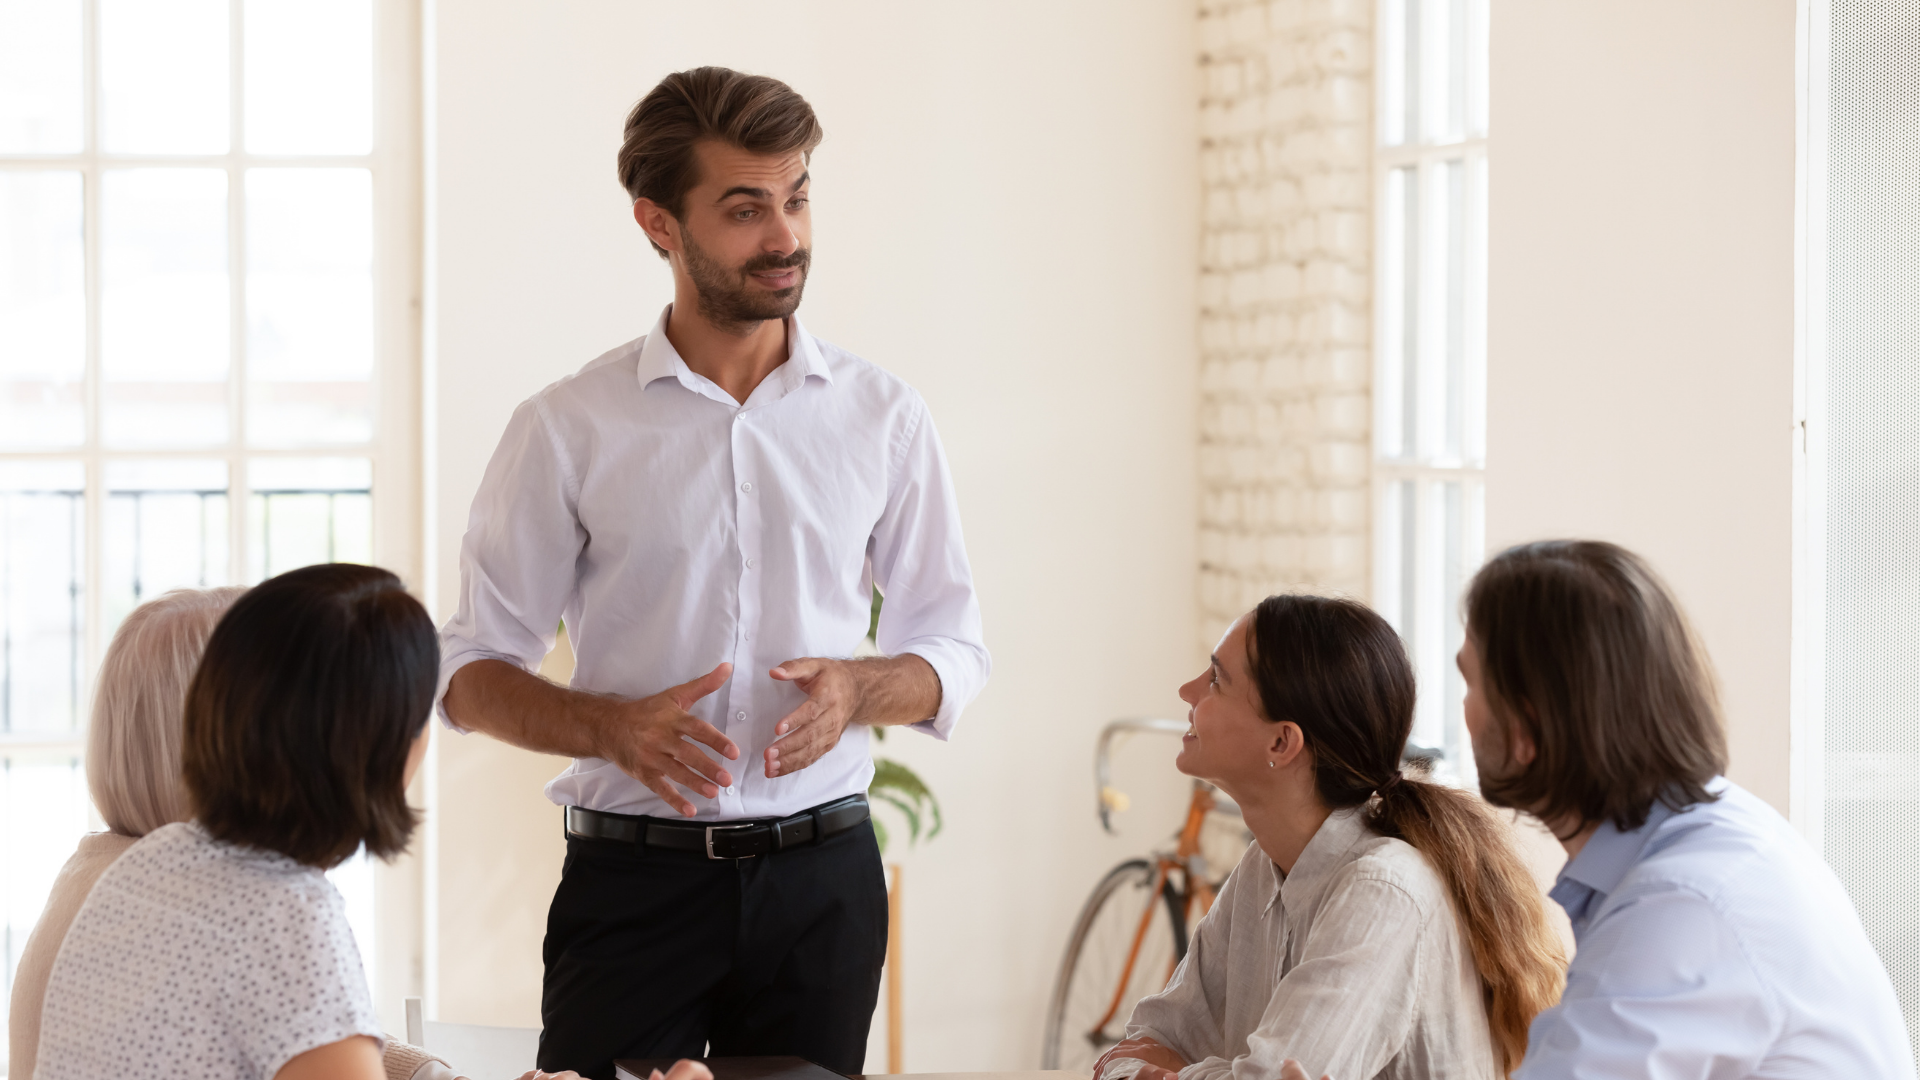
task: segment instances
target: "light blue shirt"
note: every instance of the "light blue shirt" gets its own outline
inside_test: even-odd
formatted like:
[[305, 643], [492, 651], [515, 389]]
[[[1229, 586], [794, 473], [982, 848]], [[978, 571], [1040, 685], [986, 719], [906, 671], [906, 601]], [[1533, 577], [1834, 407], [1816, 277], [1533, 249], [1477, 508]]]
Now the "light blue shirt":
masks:
[[1562, 872], [1551, 894], [1571, 918], [1577, 946], [1562, 1002], [1538, 1016], [1530, 1027], [1528, 1053], [1514, 1080], [1578, 1078], [1693, 1080], [1748, 1078], [1913, 1078], [1914, 1068], [1903, 1017], [1884, 968], [1836, 876], [1779, 814], [1763, 801], [1722, 778], [1708, 785], [1721, 797], [1677, 812], [1657, 802], [1644, 826], [1626, 834], [1605, 822]]

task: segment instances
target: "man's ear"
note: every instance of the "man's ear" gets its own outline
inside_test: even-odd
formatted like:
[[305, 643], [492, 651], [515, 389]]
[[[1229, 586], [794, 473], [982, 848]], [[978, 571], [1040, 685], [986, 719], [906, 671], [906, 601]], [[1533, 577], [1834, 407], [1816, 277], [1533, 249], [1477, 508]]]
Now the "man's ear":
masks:
[[681, 254], [683, 246], [680, 237], [678, 221], [670, 211], [649, 199], [635, 199], [633, 211], [635, 220], [653, 243], [669, 252]]
[[[1509, 766], [1517, 770], [1524, 769], [1532, 764], [1538, 755], [1538, 748], [1528, 724], [1511, 721], [1502, 721], [1506, 729]], [[1525, 705], [1530, 718], [1535, 716], [1531, 705]]]

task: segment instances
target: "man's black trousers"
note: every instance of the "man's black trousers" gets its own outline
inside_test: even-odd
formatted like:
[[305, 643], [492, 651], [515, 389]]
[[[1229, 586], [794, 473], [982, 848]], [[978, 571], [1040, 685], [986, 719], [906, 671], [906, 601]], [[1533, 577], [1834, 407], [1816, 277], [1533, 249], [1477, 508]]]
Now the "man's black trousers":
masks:
[[882, 864], [872, 828], [864, 823], [821, 841], [744, 860], [713, 860], [702, 854], [569, 836], [562, 880], [551, 906], [544, 946], [543, 1024], [537, 1065], [547, 1071], [573, 1069], [594, 1080], [613, 1080], [615, 1058], [797, 1055], [844, 1074], [862, 1073], [886, 946], [887, 901]]

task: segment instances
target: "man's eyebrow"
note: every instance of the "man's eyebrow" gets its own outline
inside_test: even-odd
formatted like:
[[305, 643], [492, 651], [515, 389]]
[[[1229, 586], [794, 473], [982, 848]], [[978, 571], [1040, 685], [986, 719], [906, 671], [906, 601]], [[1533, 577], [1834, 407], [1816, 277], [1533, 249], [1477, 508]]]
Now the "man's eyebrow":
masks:
[[[722, 202], [736, 195], [746, 195], [754, 198], [763, 199], [771, 199], [772, 193], [765, 188], [742, 186], [735, 186], [723, 192], [715, 202]], [[793, 185], [791, 191], [796, 192], [810, 180], [810, 173], [804, 173]]]

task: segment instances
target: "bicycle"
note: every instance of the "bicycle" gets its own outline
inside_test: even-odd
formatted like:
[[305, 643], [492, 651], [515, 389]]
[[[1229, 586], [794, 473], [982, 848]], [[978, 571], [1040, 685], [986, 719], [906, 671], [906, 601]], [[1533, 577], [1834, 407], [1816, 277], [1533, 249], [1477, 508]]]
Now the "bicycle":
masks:
[[[1238, 815], [1238, 807], [1204, 781], [1194, 781], [1183, 825], [1175, 836], [1174, 847], [1120, 863], [1102, 878], [1081, 910], [1067, 945], [1048, 1011], [1041, 1067], [1090, 1074], [1095, 1060], [1120, 1038], [1137, 1000], [1162, 989], [1187, 950], [1190, 926], [1208, 911], [1231, 863], [1215, 878], [1202, 851], [1202, 834], [1211, 815]], [[1110, 785], [1110, 751], [1113, 738], [1123, 732], [1186, 733], [1187, 722], [1161, 719], [1125, 719], [1106, 724], [1097, 743], [1095, 773], [1101, 826], [1112, 835], [1111, 813], [1125, 809], [1126, 797]]]

